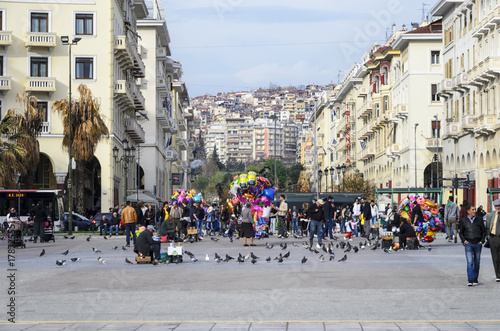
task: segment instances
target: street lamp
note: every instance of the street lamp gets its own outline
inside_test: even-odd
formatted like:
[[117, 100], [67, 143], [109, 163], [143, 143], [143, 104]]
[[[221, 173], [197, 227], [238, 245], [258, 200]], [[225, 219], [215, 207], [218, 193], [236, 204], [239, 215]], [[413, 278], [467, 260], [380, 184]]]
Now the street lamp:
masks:
[[73, 38], [70, 43], [69, 36], [61, 36], [61, 41], [63, 45], [69, 46], [69, 73], [68, 77], [69, 81], [68, 91], [69, 95], [68, 110], [68, 134], [69, 156], [68, 179], [68, 234], [71, 235], [72, 233], [72, 225], [73, 203], [72, 185], [73, 177], [73, 167], [72, 144], [72, 120], [71, 122], [72, 114], [72, 71], [71, 67], [72, 61], [71, 52], [71, 48], [73, 45], [77, 45], [81, 38], [77, 37]]
[[318, 169], [319, 183], [319, 192], [321, 192], [321, 179], [323, 172], [321, 169], [319, 171]]
[[337, 174], [338, 192], [340, 192], [340, 184], [339, 182], [340, 178], [339, 178], [340, 176], [341, 166], [339, 165], [336, 166]]
[[135, 157], [135, 147], [133, 147], [129, 148], [128, 141], [127, 139], [123, 139], [122, 141], [124, 153], [120, 158], [118, 158], [118, 154], [119, 150], [116, 146], [113, 148], [113, 156], [116, 164], [123, 162], [124, 164], [125, 177], [124, 186], [124, 202], [127, 201], [128, 173], [128, 164], [133, 162]]
[[18, 185], [18, 210], [17, 208], [18, 215], [18, 219], [21, 220], [21, 213], [20, 200], [21, 194], [20, 190], [21, 184], [20, 178], [21, 180], [21, 173], [19, 172], [15, 174], [16, 178], [16, 181]]
[[436, 141], [436, 157], [437, 175], [437, 187], [439, 190], [440, 185], [439, 180], [439, 138], [440, 126], [440, 124], [438, 128], [438, 115], [434, 115], [435, 120], [436, 134], [435, 133]]
[[329, 170], [330, 170], [331, 182], [331, 188], [332, 192], [334, 192], [334, 188], [333, 179], [335, 169], [332, 165]]
[[415, 123], [415, 129], [414, 134], [415, 144], [415, 188], [417, 188], [417, 140], [416, 138], [417, 128], [419, 124], [420, 123]]
[[327, 166], [324, 171], [325, 177], [325, 191], [328, 192], [328, 174], [329, 170]]
[[343, 192], [345, 192], [345, 177], [346, 167], [344, 163], [341, 167], [342, 172], [343, 186], [342, 184]]

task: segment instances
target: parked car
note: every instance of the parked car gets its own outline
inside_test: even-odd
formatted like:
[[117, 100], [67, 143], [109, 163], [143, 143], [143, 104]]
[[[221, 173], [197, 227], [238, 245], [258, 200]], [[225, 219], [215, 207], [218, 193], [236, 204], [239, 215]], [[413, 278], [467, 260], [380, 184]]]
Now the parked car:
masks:
[[[85, 217], [77, 213], [72, 212], [72, 223], [73, 231], [77, 226], [79, 231], [94, 231], [98, 228], [97, 227], [92, 221]], [[66, 231], [69, 229], [69, 213], [65, 212], [67, 213], [64, 213], [64, 227]]]

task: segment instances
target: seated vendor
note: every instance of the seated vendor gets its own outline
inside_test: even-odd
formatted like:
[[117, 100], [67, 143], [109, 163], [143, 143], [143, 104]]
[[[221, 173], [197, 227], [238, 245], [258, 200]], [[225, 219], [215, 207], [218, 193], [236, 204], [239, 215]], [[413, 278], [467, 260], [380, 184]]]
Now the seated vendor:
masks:
[[134, 252], [146, 256], [151, 256], [152, 254], [153, 259], [153, 263], [157, 263], [160, 258], [160, 243], [153, 240], [153, 236], [154, 228], [152, 225], [148, 225], [146, 230], [141, 232], [141, 233], [137, 238], [134, 249]]
[[162, 236], [167, 236], [170, 240], [170, 238], [174, 238], [174, 234], [175, 232], [173, 228], [172, 227], [171, 221], [170, 219], [166, 219], [161, 223], [159, 231], [161, 237]]
[[416, 240], [416, 235], [415, 231], [413, 227], [408, 221], [406, 218], [401, 218], [401, 222], [399, 236], [399, 243], [401, 248], [407, 247], [406, 246], [407, 237], [408, 238], [415, 238]]

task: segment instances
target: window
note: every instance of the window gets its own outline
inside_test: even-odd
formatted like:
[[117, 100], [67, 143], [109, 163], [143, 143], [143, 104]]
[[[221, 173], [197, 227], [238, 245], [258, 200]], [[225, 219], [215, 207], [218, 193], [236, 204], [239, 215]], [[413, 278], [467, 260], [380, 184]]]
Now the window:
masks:
[[432, 138], [440, 138], [440, 121], [433, 120], [432, 123]]
[[78, 35], [93, 35], [93, 19], [94, 15], [92, 14], [76, 14], [75, 17], [75, 34]]
[[3, 17], [4, 11], [2, 10], [0, 10], [0, 30], [1, 32], [4, 28], [3, 27]]
[[383, 98], [384, 106], [384, 112], [389, 110], [389, 98], [388, 96], [384, 96]]
[[438, 88], [437, 89], [437, 84], [431, 84], [431, 101], [434, 102], [439, 102], [440, 100], [440, 98], [437, 92]]
[[0, 76], [4, 76], [4, 56], [2, 55], [0, 55]]
[[76, 58], [75, 73], [75, 78], [78, 79], [93, 79], [93, 58], [85, 58], [81, 57], [83, 58]]
[[30, 76], [33, 77], [48, 77], [48, 58], [37, 57], [33, 57], [30, 59], [31, 69]]
[[31, 13], [31, 32], [48, 32], [48, 13]]
[[48, 102], [37, 101], [37, 105], [35, 108], [33, 104], [31, 105], [36, 109], [37, 113], [43, 112], [43, 122], [48, 122]]

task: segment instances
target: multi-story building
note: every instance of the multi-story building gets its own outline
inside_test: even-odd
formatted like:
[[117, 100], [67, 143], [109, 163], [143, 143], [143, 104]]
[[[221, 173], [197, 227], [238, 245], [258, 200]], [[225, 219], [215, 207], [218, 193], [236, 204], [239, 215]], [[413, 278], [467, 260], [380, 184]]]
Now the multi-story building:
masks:
[[[68, 166], [68, 154], [62, 148], [63, 126], [60, 114], [53, 109], [52, 102], [68, 98], [68, 83], [71, 82], [73, 99], [78, 97], [77, 87], [85, 83], [99, 101], [100, 112], [110, 132], [109, 136], [103, 137], [96, 148], [94, 158], [86, 164], [87, 179], [85, 183], [85, 208], [92, 210], [106, 210], [124, 199], [139, 183], [143, 183], [158, 194], [167, 194], [167, 171], [163, 166], [163, 150], [166, 142], [163, 127], [168, 125], [160, 112], [157, 118], [157, 109], [162, 109], [163, 103], [159, 99], [173, 89], [166, 84], [161, 95], [156, 73], [162, 58], [167, 58], [169, 37], [162, 34], [166, 31], [166, 26], [161, 26], [164, 21], [158, 12], [149, 13], [148, 8], [152, 9], [150, 1], [133, 0], [117, 1], [94, 1], [78, 0], [67, 2], [52, 0], [41, 2], [23, 2], [4, 0], [0, 9], [1, 25], [0, 37], [2, 70], [1, 88], [4, 92], [0, 98], [2, 107], [1, 116], [8, 109], [21, 107], [16, 101], [16, 94], [26, 92], [37, 98], [44, 113], [43, 132], [39, 139], [40, 147], [40, 161], [37, 171], [48, 175], [35, 177], [44, 179], [35, 183], [35, 187], [66, 189]], [[124, 146], [136, 147], [143, 145], [156, 145], [156, 154], [151, 161], [154, 171], [145, 174], [144, 162], [141, 170], [137, 172], [137, 156], [132, 163], [115, 162], [112, 150], [117, 146], [119, 158], [124, 152]], [[143, 22], [144, 40], [137, 30], [138, 22]], [[71, 59], [68, 54], [69, 46], [62, 43], [62, 36], [71, 43]], [[149, 151], [141, 149], [143, 159], [152, 155]], [[146, 67], [145, 59], [153, 63], [152, 67]], [[145, 86], [147, 76], [152, 93]], [[157, 38], [152, 45], [145, 42]], [[149, 126], [146, 134], [144, 126]], [[164, 177], [157, 180], [153, 176]], [[175, 105], [175, 92], [172, 100]], [[146, 28], [148, 22], [153, 25]], [[179, 71], [168, 69], [173, 73]]]
[[487, 196], [487, 188], [498, 188], [500, 165], [499, 153], [500, 137], [498, 133], [500, 116], [499, 93], [500, 52], [498, 49], [499, 31], [493, 27], [500, 22], [500, 4], [496, 1], [451, 1], [439, 0], [431, 10], [433, 15], [442, 17], [444, 31], [442, 61], [444, 69], [444, 78], [439, 85], [438, 92], [443, 100], [444, 122], [443, 148], [444, 178], [460, 177], [470, 179], [469, 187], [458, 190], [458, 200], [466, 199], [474, 203], [483, 204], [490, 209], [490, 200]]
[[294, 165], [297, 161], [297, 148], [298, 130], [298, 126], [293, 121], [289, 121], [282, 124], [283, 126], [283, 163], [287, 166]]
[[205, 153], [208, 156], [212, 155], [214, 148], [216, 149], [220, 161], [225, 164], [227, 160], [226, 155], [226, 123], [220, 122], [215, 122], [210, 125], [204, 137]]

